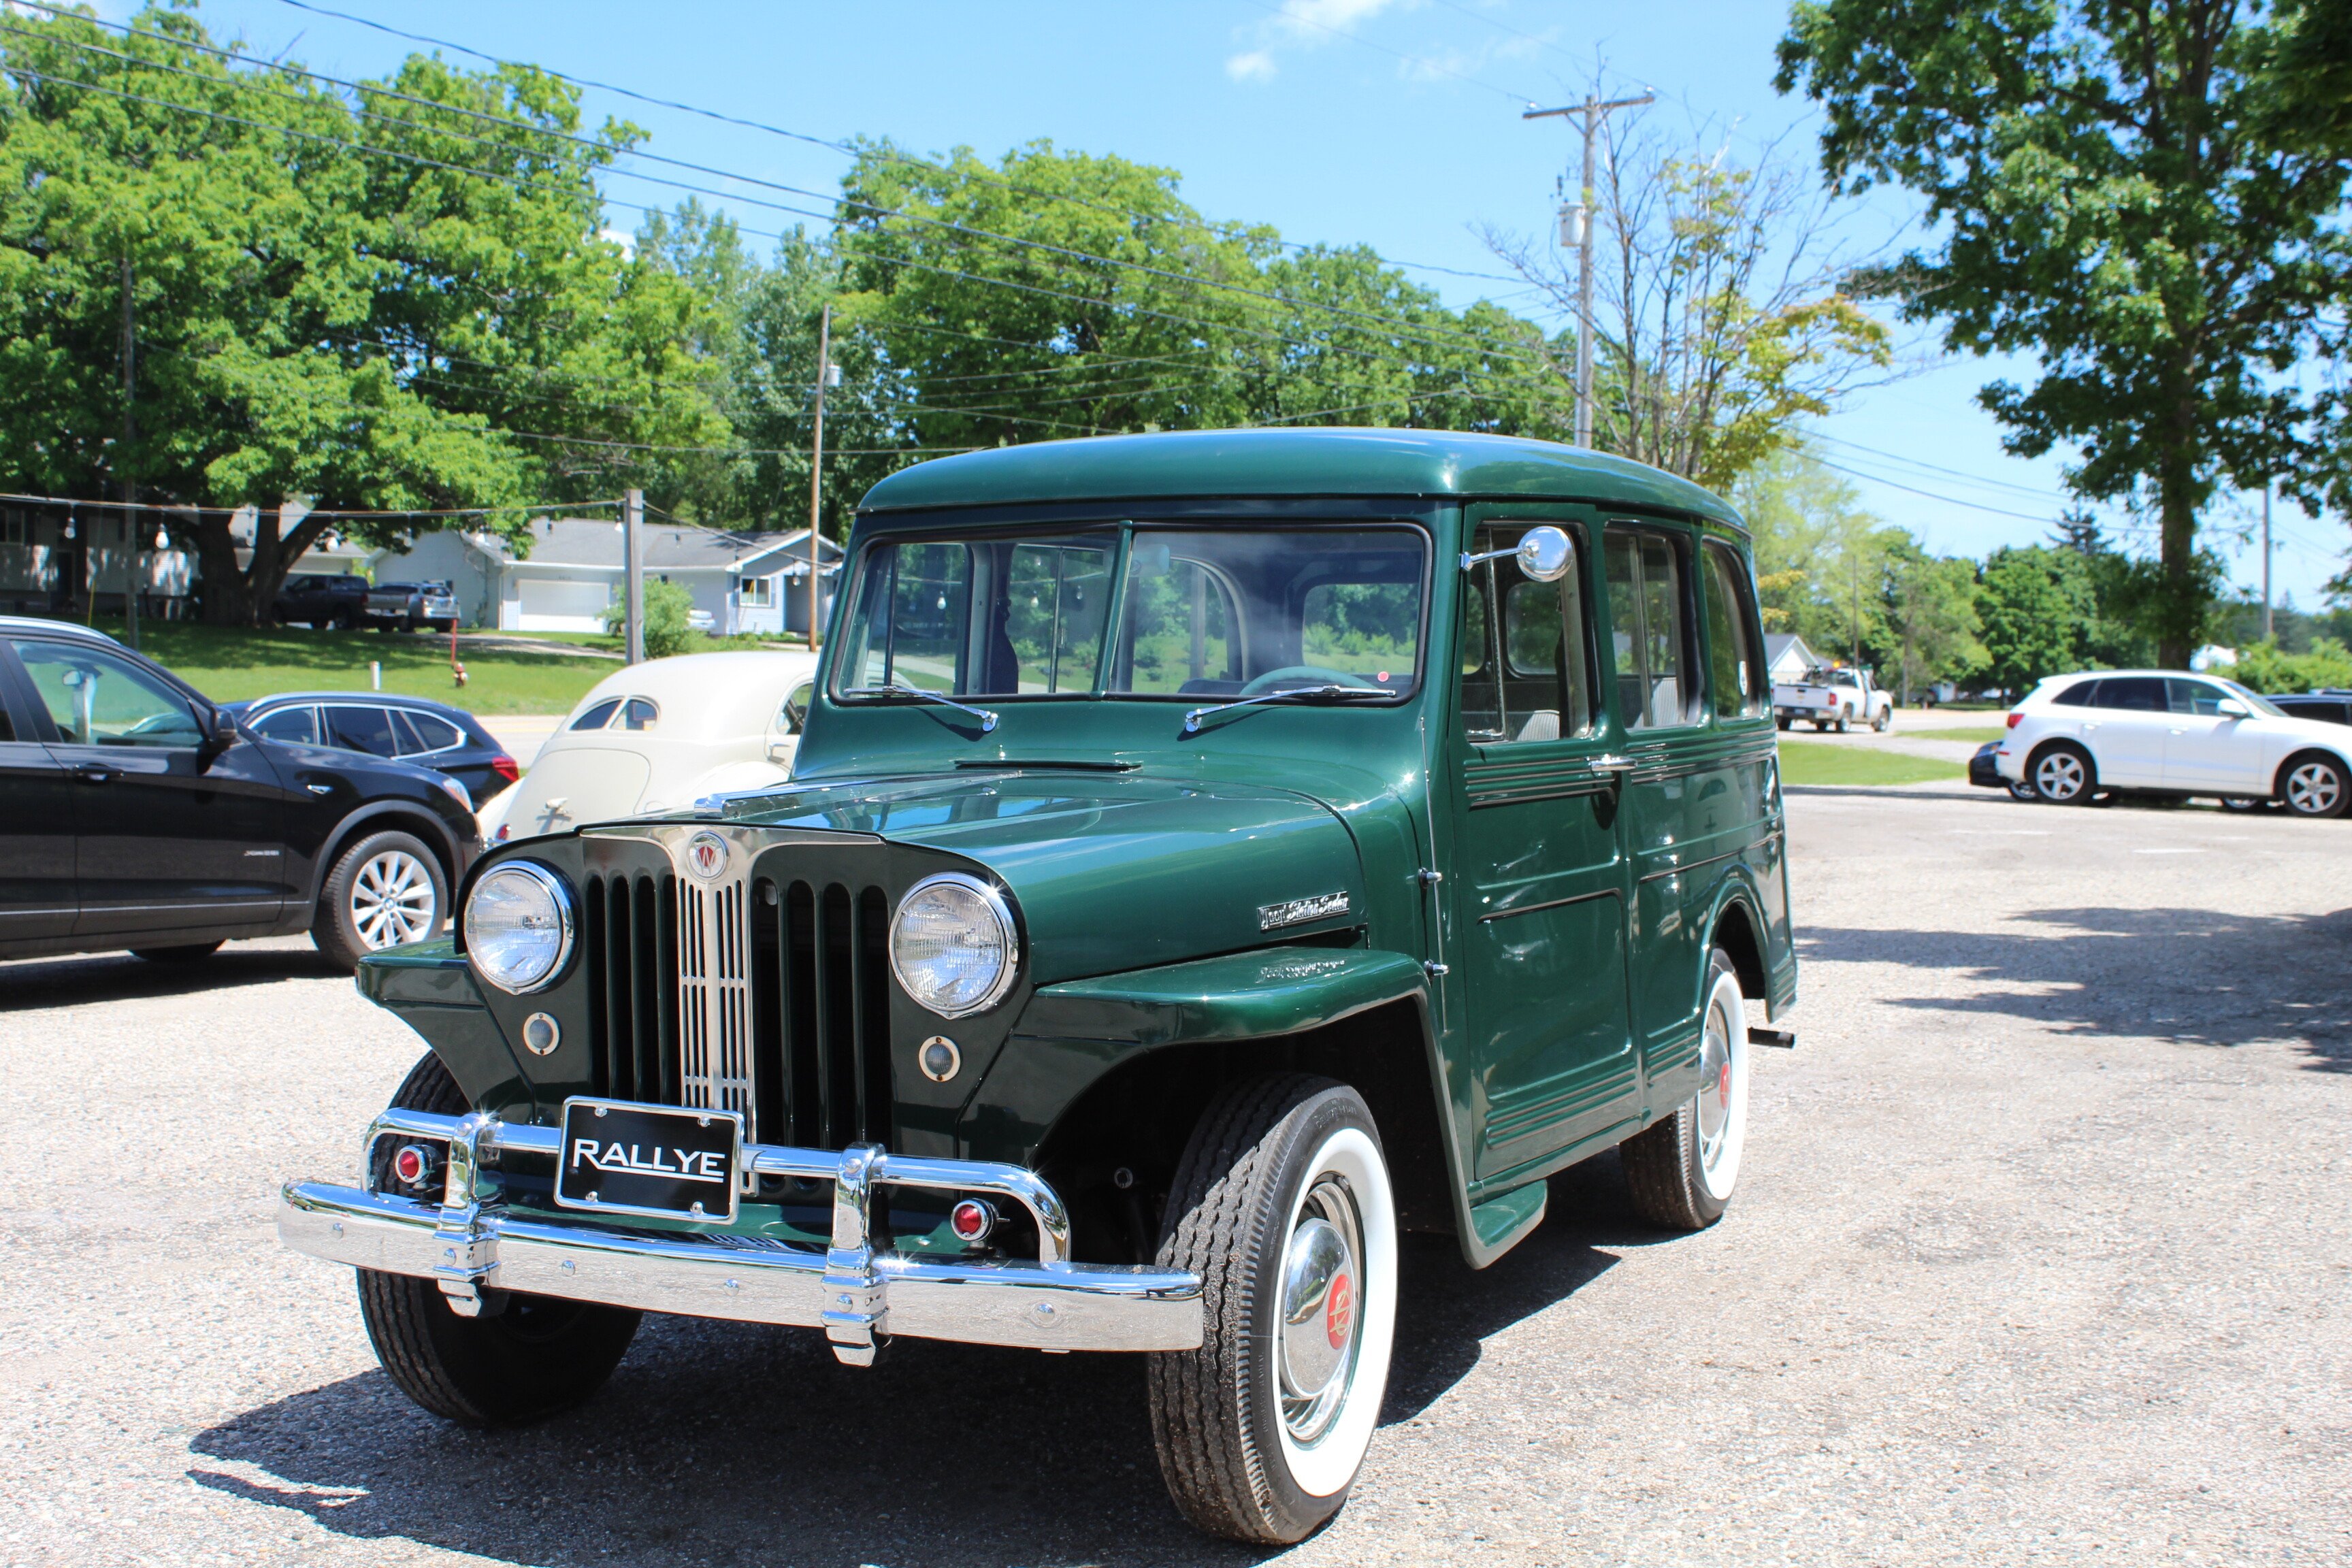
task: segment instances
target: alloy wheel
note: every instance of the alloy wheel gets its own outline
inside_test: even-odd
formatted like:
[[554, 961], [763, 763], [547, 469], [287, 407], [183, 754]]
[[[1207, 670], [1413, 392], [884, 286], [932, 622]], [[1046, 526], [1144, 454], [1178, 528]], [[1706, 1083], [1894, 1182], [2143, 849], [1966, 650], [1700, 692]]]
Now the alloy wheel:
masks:
[[2284, 794], [2290, 808], [2301, 815], [2321, 816], [2332, 815], [2342, 800], [2345, 786], [2339, 772], [2331, 764], [2315, 761], [2301, 764], [2289, 773]]
[[2034, 784], [2037, 790], [2044, 798], [2062, 802], [2072, 801], [2082, 794], [2087, 782], [2081, 760], [2071, 752], [2059, 751], [2051, 753], [2041, 760], [2034, 767]]
[[436, 934], [439, 912], [433, 878], [420, 860], [407, 852], [394, 849], [380, 853], [365, 862], [352, 879], [350, 904], [352, 925], [370, 952], [425, 939]]

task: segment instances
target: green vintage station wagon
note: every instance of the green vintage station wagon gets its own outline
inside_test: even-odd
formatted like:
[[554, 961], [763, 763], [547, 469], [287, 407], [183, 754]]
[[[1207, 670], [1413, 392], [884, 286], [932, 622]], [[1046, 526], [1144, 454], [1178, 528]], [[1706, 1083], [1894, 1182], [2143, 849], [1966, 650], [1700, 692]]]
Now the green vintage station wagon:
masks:
[[426, 1409], [475, 1425], [524, 1420], [589, 1397], [650, 1310], [814, 1327], [856, 1365], [899, 1337], [1149, 1355], [1150, 1408], [1168, 1489], [1199, 1527], [1251, 1542], [1297, 1541], [1338, 1511], [1372, 1439], [1393, 1349], [1401, 1232], [1449, 1233], [1471, 1267], [1487, 1266], [1540, 1222], [1550, 1173], [1619, 1145], [1636, 1205], [1662, 1226], [1703, 1228], [1725, 1213], [1741, 1166], [1752, 1047], [1795, 997], [1781, 797], [1749, 551], [1738, 518], [1713, 495], [1645, 467], [1549, 444], [1446, 433], [1333, 430], [1167, 434], [1019, 447], [916, 465], [867, 495], [790, 784], [497, 847], [466, 878], [458, 935], [371, 956], [360, 984], [432, 1047], [363, 1138], [361, 1185], [289, 1183], [278, 1227], [291, 1247], [358, 1267], [362, 1314], [387, 1373]]

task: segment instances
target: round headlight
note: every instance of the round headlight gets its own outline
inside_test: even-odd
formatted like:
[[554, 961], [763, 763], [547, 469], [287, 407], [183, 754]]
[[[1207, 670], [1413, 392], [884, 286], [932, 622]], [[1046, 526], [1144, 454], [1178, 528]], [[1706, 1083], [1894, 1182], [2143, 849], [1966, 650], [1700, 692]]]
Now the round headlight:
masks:
[[467, 900], [463, 917], [467, 955], [476, 972], [491, 984], [510, 993], [529, 993], [543, 987], [561, 971], [572, 944], [573, 923], [572, 898], [562, 880], [548, 869], [529, 861], [511, 861], [478, 878]]
[[889, 951], [892, 971], [905, 993], [923, 1007], [951, 1019], [984, 1010], [1001, 1000], [1013, 983], [1016, 968], [1017, 940], [1010, 910], [1000, 893], [978, 879], [956, 872], [929, 878], [910, 889], [898, 907], [891, 923]]

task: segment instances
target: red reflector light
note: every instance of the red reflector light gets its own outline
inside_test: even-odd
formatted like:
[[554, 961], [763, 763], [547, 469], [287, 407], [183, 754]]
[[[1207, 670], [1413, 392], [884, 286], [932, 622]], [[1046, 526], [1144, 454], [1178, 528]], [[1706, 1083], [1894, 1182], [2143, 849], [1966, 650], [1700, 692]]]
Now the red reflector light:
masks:
[[2006, 716], [2006, 727], [2013, 729], [2021, 722], [2023, 716], [2021, 712], [2012, 711]]
[[404, 1184], [414, 1185], [423, 1181], [430, 1173], [432, 1160], [429, 1152], [420, 1145], [411, 1144], [401, 1147], [393, 1158], [393, 1173]]
[[509, 825], [501, 824], [496, 834], [496, 841], [504, 842], [509, 839], [510, 833], [510, 828]]
[[512, 756], [501, 753], [490, 759], [489, 767], [502, 779], [510, 784], [518, 781], [520, 775], [520, 770], [517, 762]]
[[969, 1244], [977, 1244], [985, 1240], [995, 1227], [996, 1216], [992, 1205], [981, 1200], [966, 1199], [956, 1204], [950, 1212], [950, 1219], [951, 1227], [959, 1238]]

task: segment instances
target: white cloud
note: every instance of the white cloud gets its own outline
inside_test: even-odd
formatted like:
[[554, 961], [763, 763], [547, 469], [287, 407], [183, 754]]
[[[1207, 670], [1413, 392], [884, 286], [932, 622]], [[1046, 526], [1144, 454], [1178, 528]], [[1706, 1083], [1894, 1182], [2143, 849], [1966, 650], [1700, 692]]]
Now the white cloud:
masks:
[[1224, 63], [1227, 75], [1235, 81], [1270, 81], [1276, 74], [1277, 67], [1270, 52], [1260, 49], [1233, 56]]
[[1357, 25], [1392, 9], [1413, 9], [1421, 0], [1284, 0], [1276, 15], [1242, 31], [1257, 46], [1228, 58], [1224, 68], [1229, 78], [1238, 82], [1264, 82], [1273, 80], [1278, 70], [1276, 49], [1291, 47], [1315, 48], [1340, 40]]

